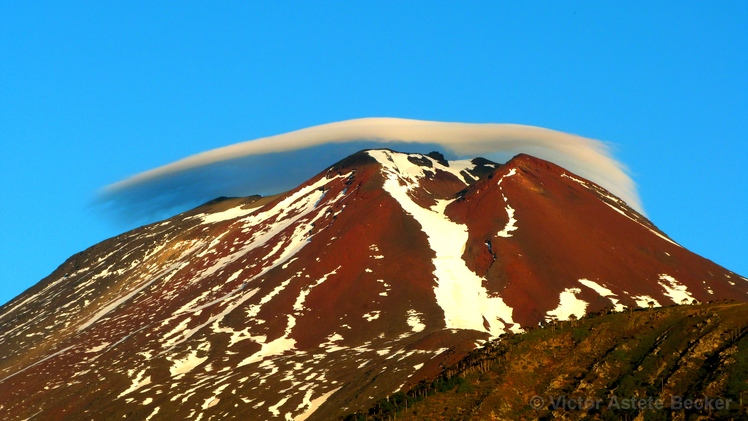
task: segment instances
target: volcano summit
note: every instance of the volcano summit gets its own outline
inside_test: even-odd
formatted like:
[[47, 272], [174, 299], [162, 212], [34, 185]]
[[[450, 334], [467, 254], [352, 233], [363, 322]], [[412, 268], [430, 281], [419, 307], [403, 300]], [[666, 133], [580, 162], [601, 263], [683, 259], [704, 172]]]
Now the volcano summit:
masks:
[[599, 185], [541, 159], [522, 154], [501, 165], [481, 158], [448, 162], [438, 152], [425, 155], [378, 149], [359, 152], [333, 165], [291, 191], [276, 196], [217, 199], [191, 211], [114, 237], [70, 258], [47, 278], [0, 309], [0, 407], [6, 419], [231, 419], [332, 420], [434, 375], [482, 342], [557, 320], [581, 317], [590, 312], [719, 300], [748, 301], [748, 280], [684, 249], [631, 207]]

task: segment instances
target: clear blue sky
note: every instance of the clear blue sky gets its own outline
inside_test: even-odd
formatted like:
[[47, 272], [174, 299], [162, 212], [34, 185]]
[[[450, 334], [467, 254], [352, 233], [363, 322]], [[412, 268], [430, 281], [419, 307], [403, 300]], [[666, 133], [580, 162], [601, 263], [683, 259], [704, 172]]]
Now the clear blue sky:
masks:
[[194, 153], [241, 141], [344, 119], [378, 116], [450, 121], [516, 123], [541, 126], [615, 143], [617, 157], [629, 166], [651, 220], [682, 245], [743, 275], [747, 276], [748, 142], [748, 2], [558, 2], [400, 2], [290, 2], [270, 6], [247, 2], [18, 2], [0, 2], [0, 121], [2, 205], [0, 209], [0, 304], [7, 301], [50, 273], [70, 255], [132, 227], [118, 225], [89, 207], [94, 195], [103, 186]]

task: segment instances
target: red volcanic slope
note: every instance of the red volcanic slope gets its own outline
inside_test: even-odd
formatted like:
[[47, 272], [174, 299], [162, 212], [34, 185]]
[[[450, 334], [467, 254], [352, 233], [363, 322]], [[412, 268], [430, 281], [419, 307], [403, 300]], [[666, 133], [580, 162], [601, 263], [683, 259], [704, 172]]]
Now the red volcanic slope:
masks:
[[459, 357], [480, 341], [555, 318], [564, 319], [608, 307], [667, 305], [684, 301], [748, 298], [748, 281], [682, 248], [620, 200], [598, 186], [548, 162], [521, 154], [502, 166], [480, 159], [447, 163], [438, 157], [374, 150], [354, 154], [288, 193], [270, 198], [227, 199], [115, 237], [70, 258], [56, 272], [0, 309], [0, 408], [5, 419], [229, 419], [333, 419], [438, 372], [439, 366]]

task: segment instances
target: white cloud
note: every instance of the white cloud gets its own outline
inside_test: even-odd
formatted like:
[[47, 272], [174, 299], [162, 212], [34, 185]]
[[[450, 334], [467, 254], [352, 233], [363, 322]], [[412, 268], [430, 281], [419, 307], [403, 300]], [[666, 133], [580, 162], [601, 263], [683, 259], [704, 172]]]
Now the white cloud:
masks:
[[[191, 198], [194, 200], [207, 200], [222, 195], [235, 195], [238, 187], [248, 195], [268, 187], [268, 180], [279, 175], [283, 169], [264, 167], [260, 158], [289, 156], [307, 149], [328, 145], [334, 148], [326, 153], [340, 160], [352, 152], [350, 148], [362, 143], [368, 148], [407, 144], [418, 147], [438, 145], [456, 158], [493, 157], [519, 153], [526, 153], [555, 163], [604, 187], [638, 210], [643, 210], [633, 181], [626, 173], [624, 165], [611, 157], [608, 145], [601, 141], [537, 127], [511, 124], [478, 124], [439, 122], [389, 118], [363, 118], [321, 125], [273, 136], [242, 142], [194, 155], [164, 166], [147, 171], [106, 187], [103, 196], [104, 201], [127, 205], [137, 205], [147, 201], [158, 202], [158, 195], [171, 195], [168, 206], [184, 203], [194, 194], [208, 196]], [[207, 169], [223, 166], [246, 166], [247, 171], [253, 170], [251, 177], [241, 181], [221, 179], [221, 175], [211, 174], [209, 189], [201, 176]], [[321, 162], [315, 159], [305, 165], [314, 167], [303, 176], [310, 176], [333, 162]], [[305, 179], [270, 183], [279, 188], [291, 188]], [[165, 207], [151, 203], [151, 208]]]

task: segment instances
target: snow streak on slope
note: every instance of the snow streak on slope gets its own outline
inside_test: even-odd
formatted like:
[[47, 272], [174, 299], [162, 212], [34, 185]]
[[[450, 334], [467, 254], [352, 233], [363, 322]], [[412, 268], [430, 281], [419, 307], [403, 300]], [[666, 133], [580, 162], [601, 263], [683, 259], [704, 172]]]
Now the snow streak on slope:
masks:
[[501, 231], [497, 233], [498, 236], [507, 238], [512, 236], [511, 232], [517, 230], [517, 226], [516, 225], [517, 221], [514, 217], [515, 213], [515, 209], [510, 206], [501, 186], [503, 180], [507, 177], [512, 176], [516, 174], [516, 169], [512, 168], [506, 175], [502, 176], [498, 182], [502, 197], [506, 206], [505, 207], [506, 212], [509, 219], [505, 227]]
[[257, 209], [253, 208], [247, 209], [243, 209], [240, 207], [235, 207], [222, 212], [218, 212], [206, 215], [198, 215], [202, 220], [203, 223], [214, 223], [237, 218], [245, 216], [252, 213]]
[[173, 271], [180, 265], [176, 264], [166, 268], [162, 273], [156, 276], [151, 280], [138, 287], [128, 294], [115, 300], [111, 303], [107, 305], [79, 327], [77, 331], [81, 331], [93, 324], [120, 305], [130, 299], [143, 290], [155, 282], [161, 279], [165, 275], [173, 275], [177, 272]]
[[[381, 150], [375, 150], [367, 152], [380, 163], [387, 178], [383, 187], [401, 206], [404, 210], [415, 218], [428, 238], [429, 245], [436, 255], [433, 261], [435, 268], [434, 273], [437, 285], [434, 289], [438, 305], [443, 309], [447, 328], [487, 331], [493, 336], [497, 336], [514, 327], [511, 308], [505, 304], [501, 297], [490, 297], [483, 284], [483, 279], [470, 270], [462, 258], [468, 238], [467, 226], [451, 221], [444, 213], [445, 209], [452, 201], [440, 200], [429, 209], [423, 208], [412, 199], [409, 192], [419, 186], [418, 180], [425, 176], [422, 169], [408, 160], [408, 155]], [[487, 329], [484, 324], [484, 320], [489, 324]]]
[[609, 299], [613, 305], [615, 311], [623, 311], [625, 306], [619, 303], [619, 300], [615, 298], [617, 296], [611, 290], [596, 283], [590, 280], [586, 279], [579, 279], [580, 283], [595, 291], [601, 296]]
[[[338, 387], [310, 401], [306, 398], [301, 407], [297, 409], [307, 408], [304, 413], [301, 414], [294, 418], [294, 421], [304, 421], [308, 419], [327, 399], [342, 387]], [[310, 396], [311, 392], [306, 395]]]
[[568, 174], [562, 174], [562, 177], [570, 179], [578, 183], [589, 190], [594, 192], [607, 199], [602, 201], [613, 210], [645, 228], [657, 236], [670, 243], [679, 247], [683, 247], [681, 245], [657, 231], [648, 226], [641, 220], [639, 216], [633, 217], [624, 211], [627, 206], [626, 202], [614, 196], [602, 189], [590, 183]]

